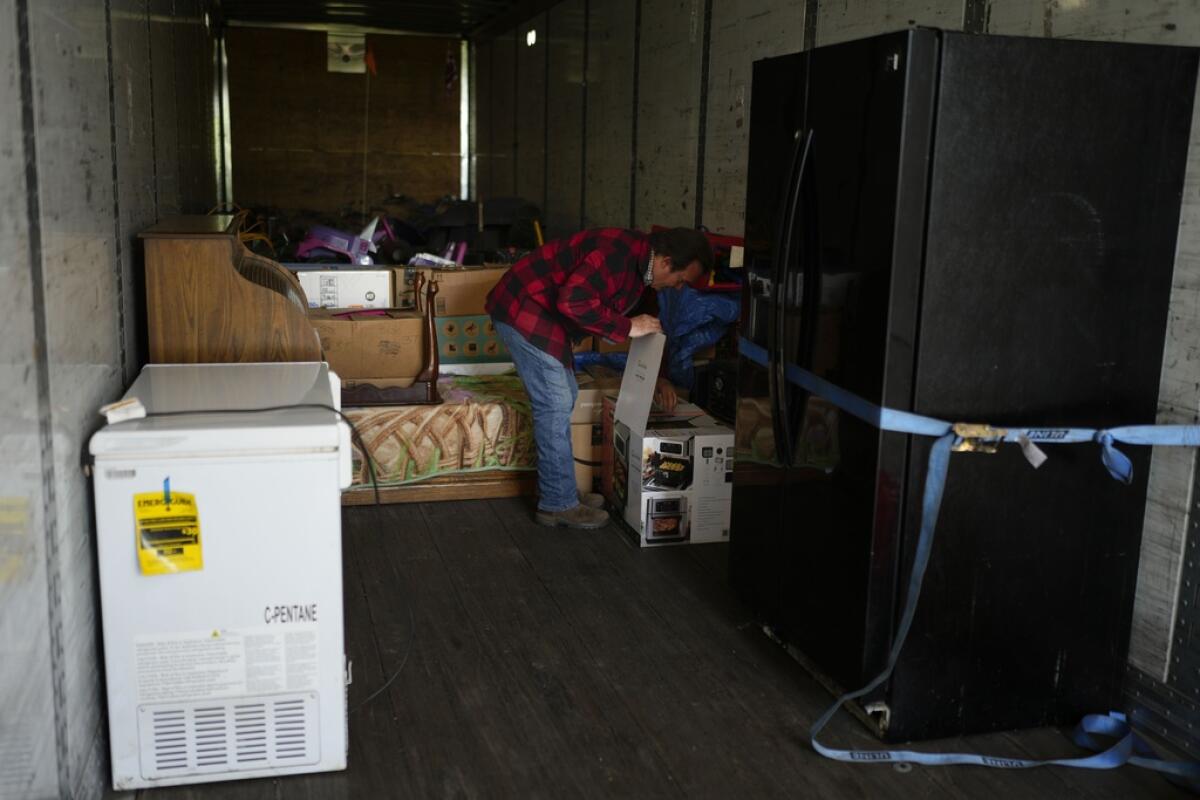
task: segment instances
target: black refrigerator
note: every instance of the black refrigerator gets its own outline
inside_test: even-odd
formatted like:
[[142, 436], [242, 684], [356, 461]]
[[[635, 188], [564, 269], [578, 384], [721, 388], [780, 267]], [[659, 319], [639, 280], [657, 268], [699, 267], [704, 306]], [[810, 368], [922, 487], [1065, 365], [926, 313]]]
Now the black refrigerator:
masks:
[[[752, 89], [742, 334], [767, 352], [766, 363], [743, 356], [739, 363], [730, 579], [756, 616], [820, 675], [843, 689], [857, 689], [882, 670], [898, 621], [920, 521], [921, 496], [931, 439], [881, 431], [783, 380], [783, 365], [795, 364], [876, 404], [944, 419], [1007, 426], [1106, 426], [1155, 422], [1197, 62], [1194, 49], [971, 35], [917, 29], [755, 62]], [[1016, 448], [953, 455], [927, 578], [912, 630], [891, 679], [860, 704], [883, 740], [902, 741], [1078, 721], [1080, 714], [1115, 709], [1127, 651], [1150, 455], [1148, 448], [1125, 448], [1136, 468], [1132, 486], [1110, 479], [1094, 445], [1047, 447], [1049, 461], [1035, 471]]]

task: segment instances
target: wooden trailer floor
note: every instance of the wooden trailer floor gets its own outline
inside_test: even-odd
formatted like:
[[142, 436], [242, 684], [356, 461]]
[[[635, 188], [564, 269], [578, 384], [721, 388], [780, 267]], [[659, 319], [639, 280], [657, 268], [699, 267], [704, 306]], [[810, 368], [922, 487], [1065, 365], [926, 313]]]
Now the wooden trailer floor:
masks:
[[[636, 550], [611, 527], [595, 533], [552, 531], [533, 524], [524, 499], [508, 499], [348, 508], [344, 510], [347, 639], [352, 662], [349, 770], [337, 773], [142, 791], [151, 798], [297, 798], [518, 797], [1060, 798], [1150, 798], [1189, 797], [1158, 776], [1130, 766], [1108, 772], [1045, 768], [1014, 772], [968, 767], [898, 769], [890, 765], [848, 765], [821, 759], [804, 744], [807, 728], [831, 698], [754, 626], [725, 583], [725, 545]], [[939, 742], [929, 749], [978, 750], [998, 755], [1046, 757], [1078, 754], [1063, 732], [1047, 729]], [[839, 745], [876, 746], [861, 725], [843, 712], [830, 727], [827, 741]], [[385, 692], [370, 697], [399, 669]]]

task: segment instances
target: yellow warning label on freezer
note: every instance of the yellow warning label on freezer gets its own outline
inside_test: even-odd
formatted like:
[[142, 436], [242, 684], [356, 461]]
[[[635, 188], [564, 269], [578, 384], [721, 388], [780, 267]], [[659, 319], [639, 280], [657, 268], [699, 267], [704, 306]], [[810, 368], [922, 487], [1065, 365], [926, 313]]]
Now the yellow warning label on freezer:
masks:
[[140, 493], [134, 496], [134, 511], [136, 531], [136, 546], [141, 572], [147, 575], [168, 574], [202, 569], [202, 551], [198, 511], [194, 495], [176, 491]]

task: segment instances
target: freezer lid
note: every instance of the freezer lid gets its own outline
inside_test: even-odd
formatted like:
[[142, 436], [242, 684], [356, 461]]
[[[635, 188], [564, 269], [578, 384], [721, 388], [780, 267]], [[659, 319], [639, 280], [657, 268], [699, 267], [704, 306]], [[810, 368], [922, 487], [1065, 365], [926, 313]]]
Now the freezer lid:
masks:
[[[313, 404], [340, 407], [332, 388], [337, 379], [325, 363], [248, 363], [222, 364], [147, 365], [123, 397], [140, 399], [149, 417], [102, 427], [90, 440], [90, 453], [98, 458], [246, 455], [257, 453], [337, 450], [338, 445], [337, 414], [321, 408], [298, 408], [250, 413], [235, 411]], [[203, 412], [157, 418], [154, 413]]]

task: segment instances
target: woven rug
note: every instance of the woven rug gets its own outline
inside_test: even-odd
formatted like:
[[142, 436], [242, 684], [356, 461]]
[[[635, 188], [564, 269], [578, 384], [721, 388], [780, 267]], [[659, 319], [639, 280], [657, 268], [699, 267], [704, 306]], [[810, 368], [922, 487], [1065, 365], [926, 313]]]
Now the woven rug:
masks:
[[[439, 380], [439, 390], [445, 403], [435, 406], [395, 406], [348, 408], [343, 410], [354, 423], [373, 456], [379, 485], [401, 485], [448, 474], [493, 470], [533, 470], [536, 454], [532, 434], [532, 417], [528, 397], [519, 378], [512, 374], [495, 376], [449, 376]], [[355, 486], [370, 486], [370, 478], [359, 446], [355, 442], [354, 455]]]

